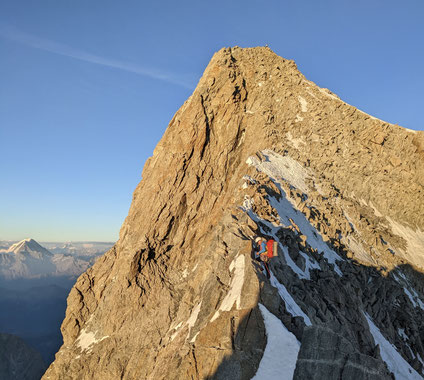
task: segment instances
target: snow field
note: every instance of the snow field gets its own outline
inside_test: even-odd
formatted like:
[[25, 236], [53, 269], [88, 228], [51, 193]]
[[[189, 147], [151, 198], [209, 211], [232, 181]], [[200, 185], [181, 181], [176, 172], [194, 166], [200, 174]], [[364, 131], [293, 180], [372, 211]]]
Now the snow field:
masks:
[[370, 331], [373, 336], [375, 343], [380, 346], [380, 353], [382, 358], [386, 363], [389, 369], [395, 376], [395, 380], [421, 380], [423, 379], [409, 364], [399, 353], [395, 347], [383, 336], [377, 326], [373, 322], [371, 318], [368, 314], [364, 313], [368, 323]]
[[289, 182], [304, 193], [308, 193], [308, 187], [305, 181], [311, 175], [309, 171], [301, 165], [295, 160], [288, 156], [283, 156], [278, 154], [271, 150], [267, 149], [261, 152], [266, 159], [264, 161], [260, 161], [257, 157], [253, 156], [249, 157], [246, 162], [249, 165], [254, 166], [257, 170], [266, 174], [273, 180], [278, 182], [282, 180], [285, 180]]
[[307, 326], [311, 326], [312, 324], [309, 317], [305, 314], [299, 306], [294, 300], [283, 284], [282, 285], [271, 272], [271, 277], [270, 281], [272, 286], [276, 288], [281, 298], [284, 302], [287, 310], [293, 317], [298, 316], [303, 317], [304, 321]]
[[408, 297], [415, 308], [418, 307], [424, 310], [424, 303], [420, 298], [418, 294], [415, 290], [409, 283], [408, 279], [406, 277], [403, 273], [399, 273], [399, 276], [393, 273], [393, 276], [398, 283], [403, 286], [403, 290], [404, 292]]
[[219, 308], [211, 319], [211, 323], [219, 317], [221, 311], [230, 311], [235, 303], [238, 310], [240, 308], [241, 300], [241, 293], [244, 282], [245, 262], [245, 255], [240, 254], [231, 263], [229, 268], [230, 272], [234, 272], [230, 285], [230, 289], [225, 297], [222, 302]]
[[300, 347], [300, 344], [292, 333], [287, 330], [280, 320], [271, 313], [268, 310], [263, 304], [258, 304], [263, 317], [267, 336], [267, 344], [263, 356], [256, 374], [252, 379], [259, 380], [287, 380], [292, 379], [296, 365], [297, 358]]

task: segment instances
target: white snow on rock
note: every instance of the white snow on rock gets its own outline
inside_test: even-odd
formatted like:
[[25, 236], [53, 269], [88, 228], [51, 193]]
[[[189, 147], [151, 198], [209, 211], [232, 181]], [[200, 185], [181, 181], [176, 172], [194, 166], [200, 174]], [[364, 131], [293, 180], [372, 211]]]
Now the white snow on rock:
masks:
[[405, 293], [409, 298], [414, 306], [415, 307], [420, 307], [423, 311], [424, 309], [424, 304], [419, 297], [415, 290], [411, 287], [410, 290], [408, 288], [404, 287], [403, 288], [403, 289]]
[[76, 342], [78, 346], [82, 351], [86, 351], [90, 352], [92, 348], [93, 345], [98, 343], [105, 339], [109, 338], [109, 336], [104, 336], [100, 338], [96, 338], [97, 331], [92, 332], [88, 332], [84, 329], [83, 329], [80, 334]]
[[284, 257], [287, 265], [292, 269], [294, 273], [296, 273], [299, 278], [304, 279], [310, 280], [310, 269], [320, 269], [319, 264], [312, 258], [300, 250], [299, 253], [305, 260], [305, 271], [298, 267], [291, 257], [288, 252], [288, 248], [279, 243], [279, 251], [283, 252]]
[[273, 180], [278, 182], [284, 179], [304, 193], [308, 194], [308, 187], [305, 180], [311, 176], [310, 170], [304, 167], [297, 161], [288, 156], [283, 156], [274, 152], [274, 151], [267, 149], [261, 152], [265, 158], [265, 161], [260, 161], [258, 157], [252, 156], [247, 159], [246, 163], [249, 165], [254, 166], [257, 170], [265, 173]]
[[414, 230], [407, 226], [403, 225], [388, 217], [387, 218], [392, 228], [394, 234], [399, 236], [406, 240], [407, 244], [407, 248], [406, 251], [400, 250], [400, 255], [402, 256], [410, 262], [424, 269], [424, 232], [419, 229]]
[[304, 321], [307, 326], [311, 326], [312, 324], [309, 318], [302, 310], [299, 306], [294, 300], [283, 284], [281, 284], [271, 272], [271, 276], [270, 281], [271, 285], [276, 288], [281, 298], [285, 303], [286, 309], [293, 317], [298, 316], [303, 317]]
[[200, 331], [196, 333], [191, 340], [190, 343], [195, 343], [196, 340], [198, 335], [199, 335]]
[[377, 326], [373, 322], [371, 318], [368, 314], [364, 313], [368, 323], [370, 331], [374, 338], [375, 343], [380, 346], [380, 353], [382, 358], [386, 363], [389, 369], [394, 375], [396, 380], [421, 380], [423, 379], [409, 364], [399, 353], [396, 349], [396, 347], [389, 342], [381, 333]]
[[280, 320], [271, 313], [268, 310], [263, 304], [258, 304], [263, 317], [267, 336], [267, 345], [255, 376], [251, 379], [260, 380], [291, 380], [293, 376], [300, 347], [300, 344], [292, 333], [287, 330]]
[[171, 343], [174, 340], [179, 333], [180, 332], [179, 329], [180, 328], [182, 323], [181, 323], [172, 330], [176, 330], [175, 331], [172, 335], [170, 339]]
[[405, 334], [405, 330], [401, 328], [398, 328], [398, 333], [404, 340], [408, 340], [408, 336]]
[[301, 111], [303, 112], [307, 112], [308, 110], [308, 106], [307, 108], [308, 102], [307, 104], [306, 98], [305, 100], [302, 96], [298, 96], [298, 99], [301, 105]]
[[[170, 329], [169, 331], [174, 331], [170, 338], [171, 343], [176, 337], [177, 337], [181, 330], [181, 328], [188, 326], [188, 331], [186, 339], [188, 339], [190, 335], [192, 329], [196, 323], [201, 307], [202, 301], [200, 301], [192, 310], [190, 315], [187, 321], [178, 323], [175, 327]], [[198, 333], [194, 336], [197, 337]]]
[[[252, 156], [248, 158], [247, 163], [254, 166], [257, 170], [263, 172], [268, 175], [279, 188], [282, 196], [279, 200], [269, 196], [269, 203], [277, 212], [280, 218], [278, 226], [258, 217], [252, 210], [252, 200], [246, 197], [242, 208], [247, 213], [253, 221], [264, 223], [271, 231], [266, 234], [272, 235], [274, 240], [279, 241], [276, 232], [282, 227], [297, 226], [302, 234], [306, 235], [308, 244], [320, 253], [322, 253], [329, 263], [334, 265], [334, 270], [340, 277], [343, 275], [336, 262], [344, 260], [325, 243], [320, 234], [310, 223], [303, 213], [297, 210], [291, 200], [287, 198], [285, 193], [280, 184], [282, 180], [286, 180], [293, 186], [305, 193], [309, 192], [305, 179], [310, 176], [309, 171], [294, 160], [288, 156], [282, 156], [270, 150], [265, 150], [261, 152], [265, 156], [265, 161], [261, 162], [257, 157]], [[307, 258], [305, 271], [301, 270], [293, 261], [288, 254], [287, 249], [282, 248], [287, 264], [298, 274], [300, 278], [309, 278], [309, 269], [319, 267], [312, 258]]]
[[[305, 268], [305, 271], [298, 267], [291, 257], [288, 252], [288, 248], [285, 246], [281, 246], [281, 244], [278, 246], [281, 247], [281, 251], [283, 252], [286, 263], [292, 269], [294, 273], [296, 273], [299, 278], [304, 279], [310, 279], [310, 277], [309, 270], [311, 266], [309, 265]], [[307, 263], [309, 264], [309, 257]], [[317, 267], [319, 270], [319, 265]]]
[[280, 224], [285, 227], [293, 225], [292, 220], [298, 227], [304, 236], [306, 235], [308, 244], [313, 248], [322, 253], [329, 263], [334, 264], [335, 271], [342, 277], [342, 273], [335, 262], [343, 260], [337, 253], [330, 249], [328, 245], [324, 242], [320, 234], [310, 223], [303, 213], [297, 211], [284, 195], [284, 191], [281, 189], [283, 196], [278, 202], [276, 199], [270, 199], [270, 203], [277, 211], [280, 218]]
[[[191, 331], [191, 330], [194, 326], [197, 320], [201, 308], [202, 300], [192, 311], [190, 316], [186, 323], [188, 326], [188, 333], [186, 339], [188, 339], [190, 335]], [[194, 341], [198, 334], [198, 333], [197, 333], [194, 338]]]
[[398, 275], [393, 273], [393, 276], [398, 283], [402, 285], [404, 293], [406, 294], [415, 308], [420, 307], [423, 311], [424, 309], [424, 303], [420, 298], [418, 294], [415, 290], [410, 284], [408, 280], [404, 274], [402, 273], [398, 273]]
[[234, 271], [230, 285], [230, 289], [225, 297], [222, 302], [219, 309], [214, 315], [211, 320], [211, 323], [219, 317], [221, 311], [230, 311], [235, 303], [238, 310], [240, 308], [241, 298], [241, 293], [244, 282], [245, 262], [245, 255], [240, 254], [231, 263], [229, 268], [230, 272]]
[[195, 324], [197, 320], [198, 315], [200, 311], [202, 302], [200, 302], [192, 311], [190, 316], [186, 323], [189, 327], [190, 330]]

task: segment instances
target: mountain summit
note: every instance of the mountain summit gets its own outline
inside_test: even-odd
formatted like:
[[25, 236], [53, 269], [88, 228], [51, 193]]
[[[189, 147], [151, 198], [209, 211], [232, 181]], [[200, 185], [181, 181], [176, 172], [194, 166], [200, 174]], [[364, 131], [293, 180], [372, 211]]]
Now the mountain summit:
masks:
[[51, 257], [52, 253], [47, 250], [47, 249], [43, 247], [37, 242], [30, 238], [28, 238], [12, 245], [6, 252], [11, 253], [18, 255], [30, 256], [34, 258], [41, 259], [45, 257]]
[[[294, 62], [277, 56], [268, 48], [224, 48], [214, 55], [196, 89], [175, 115], [143, 170], [142, 180], [134, 191], [132, 203], [117, 244], [80, 277], [68, 297], [68, 307], [62, 327], [64, 343], [43, 379], [87, 378], [118, 379], [389, 379], [422, 379], [424, 354], [424, 232], [424, 133], [411, 131], [371, 117], [306, 79], [298, 70]], [[270, 260], [271, 278], [264, 276], [260, 263], [252, 259], [252, 242], [256, 236], [277, 241], [280, 255]]]
[[51, 276], [76, 276], [82, 273], [89, 267], [89, 263], [73, 256], [64, 254], [53, 254], [48, 250], [33, 239], [28, 238], [14, 244], [4, 251], [0, 251], [0, 280], [27, 279], [41, 278]]

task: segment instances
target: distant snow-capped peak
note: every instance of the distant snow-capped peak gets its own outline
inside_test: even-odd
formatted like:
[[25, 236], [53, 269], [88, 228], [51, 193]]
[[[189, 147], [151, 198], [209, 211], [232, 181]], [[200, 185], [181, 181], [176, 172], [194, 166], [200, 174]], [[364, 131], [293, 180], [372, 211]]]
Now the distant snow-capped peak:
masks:
[[12, 245], [7, 251], [8, 253], [12, 253], [16, 255], [23, 255], [27, 256], [28, 255], [33, 257], [40, 258], [47, 256], [51, 257], [52, 253], [38, 243], [34, 239], [28, 238]]

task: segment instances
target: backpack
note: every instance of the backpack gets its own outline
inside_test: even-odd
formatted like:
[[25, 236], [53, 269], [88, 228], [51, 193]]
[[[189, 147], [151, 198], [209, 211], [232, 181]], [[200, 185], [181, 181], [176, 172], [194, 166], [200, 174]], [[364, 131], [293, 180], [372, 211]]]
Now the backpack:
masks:
[[271, 239], [266, 242], [267, 247], [267, 254], [268, 258], [270, 258], [278, 256], [278, 243], [272, 239]]

